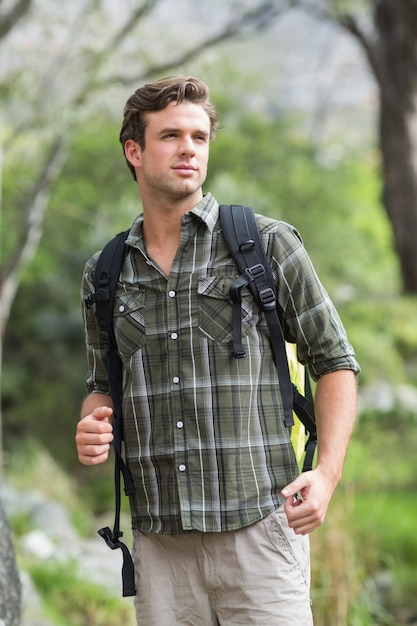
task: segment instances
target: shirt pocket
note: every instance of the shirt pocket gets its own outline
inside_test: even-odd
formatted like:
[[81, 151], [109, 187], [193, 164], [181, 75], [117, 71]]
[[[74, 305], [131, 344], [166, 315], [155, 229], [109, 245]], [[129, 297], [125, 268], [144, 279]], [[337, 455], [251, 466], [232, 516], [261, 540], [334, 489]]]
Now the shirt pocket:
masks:
[[143, 291], [137, 290], [134, 294], [127, 292], [116, 294], [113, 319], [114, 321], [114, 329], [117, 346], [119, 351], [124, 358], [129, 357], [135, 352], [144, 346], [145, 342], [145, 295]]
[[[200, 279], [198, 285], [198, 299], [199, 303], [198, 310], [199, 332], [212, 341], [223, 343], [228, 343], [232, 341], [233, 337], [233, 322], [232, 318], [233, 308], [233, 303], [230, 296], [229, 290], [236, 278], [208, 276], [203, 279]], [[248, 293], [242, 292], [241, 319], [242, 336], [247, 335], [251, 324], [254, 323], [254, 302], [252, 296]]]

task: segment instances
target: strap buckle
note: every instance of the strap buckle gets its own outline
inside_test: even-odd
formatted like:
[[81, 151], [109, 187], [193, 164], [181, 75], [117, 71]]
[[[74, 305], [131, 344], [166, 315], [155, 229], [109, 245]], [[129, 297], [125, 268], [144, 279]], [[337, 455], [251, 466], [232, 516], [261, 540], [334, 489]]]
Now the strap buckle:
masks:
[[121, 532], [114, 535], [109, 527], [105, 527], [98, 530], [98, 534], [104, 539], [107, 545], [110, 549], [115, 550], [119, 548], [120, 546], [119, 538], [124, 534]]

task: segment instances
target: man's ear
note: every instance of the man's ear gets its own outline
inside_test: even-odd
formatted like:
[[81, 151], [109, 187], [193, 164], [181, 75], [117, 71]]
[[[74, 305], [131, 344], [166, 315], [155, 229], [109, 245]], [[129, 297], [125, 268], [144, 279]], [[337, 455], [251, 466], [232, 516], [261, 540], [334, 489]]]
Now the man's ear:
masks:
[[142, 151], [138, 143], [131, 139], [128, 139], [124, 145], [124, 150], [126, 158], [133, 167], [140, 167], [142, 160]]

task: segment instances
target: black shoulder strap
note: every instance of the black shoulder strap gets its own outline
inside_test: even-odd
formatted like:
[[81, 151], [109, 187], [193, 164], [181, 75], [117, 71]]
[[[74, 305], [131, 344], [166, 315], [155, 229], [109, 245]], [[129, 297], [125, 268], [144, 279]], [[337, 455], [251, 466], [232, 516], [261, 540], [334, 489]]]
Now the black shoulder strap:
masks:
[[115, 515], [113, 531], [108, 527], [100, 529], [98, 532], [112, 550], [120, 548], [123, 553], [122, 577], [123, 583], [123, 596], [131, 596], [136, 594], [133, 562], [127, 546], [119, 540], [123, 534], [120, 530], [121, 486], [121, 474], [124, 481], [124, 490], [127, 495], [132, 495], [134, 491], [133, 482], [122, 456], [123, 427], [122, 408], [122, 365], [117, 352], [113, 323], [113, 310], [116, 288], [125, 257], [126, 251], [125, 243], [129, 230], [119, 234], [107, 243], [98, 258], [95, 270], [94, 282], [95, 292], [88, 295], [85, 303], [87, 307], [96, 306], [96, 314], [100, 330], [101, 343], [106, 350], [107, 368], [110, 391], [114, 407], [113, 435], [114, 434], [113, 446], [115, 457], [114, 479], [115, 483]]
[[255, 215], [252, 208], [239, 205], [220, 205], [220, 218], [223, 235], [239, 270], [242, 274], [231, 287], [230, 294], [233, 301], [233, 324], [234, 354], [236, 358], [245, 357], [245, 352], [242, 345], [241, 328], [241, 290], [247, 285], [264, 313], [268, 325], [274, 361], [277, 368], [284, 410], [284, 422], [288, 428], [294, 424], [293, 409], [309, 434], [306, 449], [303, 471], [311, 470], [317, 439], [315, 420], [310, 414], [312, 404], [308, 405], [308, 400], [302, 396], [291, 382], [283, 332], [278, 312], [280, 309], [277, 301], [276, 286], [271, 269], [263, 248]]

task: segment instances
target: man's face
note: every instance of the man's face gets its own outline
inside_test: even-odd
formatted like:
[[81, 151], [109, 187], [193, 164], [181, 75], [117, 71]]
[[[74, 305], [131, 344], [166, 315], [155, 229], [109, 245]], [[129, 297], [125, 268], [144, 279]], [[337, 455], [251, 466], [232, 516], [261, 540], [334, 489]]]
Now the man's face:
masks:
[[145, 146], [143, 150], [137, 145], [137, 156], [136, 171], [141, 194], [150, 197], [163, 197], [172, 201], [179, 200], [193, 196], [196, 202], [202, 197], [202, 185], [206, 177], [209, 153], [210, 121], [207, 114], [200, 105], [188, 102], [184, 102], [179, 105], [171, 102], [164, 110], [147, 113], [147, 124], [145, 132]]

